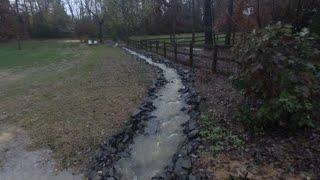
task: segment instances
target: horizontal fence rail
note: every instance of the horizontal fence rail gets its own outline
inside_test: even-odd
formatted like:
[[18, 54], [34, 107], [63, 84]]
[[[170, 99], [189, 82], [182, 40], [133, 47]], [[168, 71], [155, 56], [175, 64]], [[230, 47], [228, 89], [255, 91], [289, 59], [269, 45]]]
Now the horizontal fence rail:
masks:
[[[192, 37], [180, 37], [173, 39], [174, 38], [141, 39], [143, 40], [127, 39], [127, 45], [133, 48], [140, 49], [158, 54], [163, 56], [166, 58], [170, 58], [177, 62], [193, 67], [197, 67], [195, 65], [198, 61], [207, 62], [203, 64], [206, 64], [204, 68], [210, 69], [213, 73], [217, 72], [218, 68], [217, 69], [218, 63], [223, 61], [236, 64], [237, 66], [241, 64], [227, 55], [230, 55], [230, 49], [233, 47], [224, 45], [214, 44], [212, 50], [206, 50], [204, 43], [204, 36], [196, 36], [194, 42]], [[220, 34], [222, 35], [218, 34], [214, 35], [214, 42], [224, 41], [226, 35]]]

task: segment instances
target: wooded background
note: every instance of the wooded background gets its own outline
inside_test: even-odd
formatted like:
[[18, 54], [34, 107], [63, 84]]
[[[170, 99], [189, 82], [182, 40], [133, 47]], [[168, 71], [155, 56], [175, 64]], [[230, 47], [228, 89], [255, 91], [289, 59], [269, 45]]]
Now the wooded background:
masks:
[[[206, 40], [210, 41], [210, 34], [213, 32], [225, 33], [229, 31], [249, 31], [255, 28], [260, 28], [270, 24], [270, 23], [280, 21], [295, 25], [296, 30], [299, 30], [311, 21], [314, 16], [319, 13], [319, 0], [211, 0], [9, 0], [1, 0], [0, 5], [0, 40], [5, 40], [17, 38], [62, 38], [66, 37], [89, 38], [97, 38], [101, 40], [105, 37], [124, 38], [130, 35], [149, 34], [170, 34], [174, 36], [177, 33], [206, 32], [207, 36]], [[250, 15], [245, 15], [244, 11], [248, 11], [251, 7], [252, 11]]]

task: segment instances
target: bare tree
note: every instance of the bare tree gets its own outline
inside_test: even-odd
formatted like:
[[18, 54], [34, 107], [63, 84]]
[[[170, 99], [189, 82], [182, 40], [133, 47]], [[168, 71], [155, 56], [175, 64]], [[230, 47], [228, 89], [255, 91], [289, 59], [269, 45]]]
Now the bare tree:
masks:
[[74, 15], [73, 7], [71, 3], [71, 0], [66, 0], [69, 10], [71, 14], [72, 21], [74, 21], [75, 16]]
[[261, 14], [260, 11], [260, 0], [256, 0], [257, 6], [256, 15], [258, 28], [262, 28], [261, 20], [260, 15]]
[[191, 3], [192, 8], [191, 6], [192, 10], [192, 43], [196, 42], [195, 41], [195, 23], [196, 19], [195, 21], [196, 16], [195, 11], [195, 0], [193, 0], [191, 1], [192, 5]]
[[19, 5], [18, 0], [15, 0], [15, 9], [16, 25], [15, 29], [16, 33], [16, 37], [18, 44], [18, 48], [19, 50], [23, 49], [21, 47], [21, 30], [22, 22], [22, 18], [19, 11]]
[[204, 24], [205, 42], [205, 47], [208, 48], [212, 48], [213, 43], [212, 28], [213, 24], [212, 23], [212, 0], [204, 0]]
[[228, 8], [227, 21], [227, 31], [226, 35], [225, 42], [226, 45], [230, 45], [231, 43], [232, 25], [233, 26], [232, 18], [233, 14], [233, 8], [234, 0], [229, 0]]
[[177, 23], [179, 4], [178, 0], [173, 0], [175, 1], [171, 1], [171, 5], [172, 13], [173, 14], [172, 17], [172, 28], [171, 39], [175, 41], [176, 39], [176, 35]]
[[275, 21], [276, 21], [275, 12], [275, 0], [272, 0], [272, 20]]
[[101, 0], [95, 0], [93, 1], [85, 0], [85, 5], [90, 16], [92, 16], [94, 21], [98, 24], [99, 31], [99, 35], [98, 33], [100, 43], [104, 42], [103, 41], [103, 26], [105, 21], [106, 15], [106, 4]]

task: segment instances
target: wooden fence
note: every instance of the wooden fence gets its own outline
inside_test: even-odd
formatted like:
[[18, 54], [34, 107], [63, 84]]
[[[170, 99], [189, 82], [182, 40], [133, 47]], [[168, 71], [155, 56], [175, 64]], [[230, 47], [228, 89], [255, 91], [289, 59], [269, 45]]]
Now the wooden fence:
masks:
[[[141, 49], [161, 55], [168, 59], [172, 59], [177, 62], [193, 67], [197, 67], [209, 69], [214, 73], [218, 71], [218, 61], [222, 61], [239, 65], [239, 63], [230, 57], [230, 50], [231, 46], [220, 45], [216, 44], [214, 45], [212, 50], [205, 50], [204, 45], [204, 36], [197, 36], [195, 41], [192, 41], [192, 37], [181, 37], [173, 39], [169, 38], [147, 39], [139, 40], [127, 39], [127, 45], [132, 48]], [[225, 37], [222, 35], [214, 35], [215, 42], [220, 41], [220, 39]]]
[[[193, 41], [195, 45], [202, 46], [204, 44], [205, 40], [205, 36], [195, 36], [195, 38], [194, 42], [191, 36], [184, 36], [186, 37], [181, 36], [183, 37], [167, 38], [168, 37], [160, 38], [151, 38], [143, 39], [143, 41], [156, 41], [165, 42], [169, 42], [174, 43], [172, 42], [181, 43], [189, 43]], [[225, 39], [225, 34], [213, 34], [213, 39], [215, 44], [224, 43]]]

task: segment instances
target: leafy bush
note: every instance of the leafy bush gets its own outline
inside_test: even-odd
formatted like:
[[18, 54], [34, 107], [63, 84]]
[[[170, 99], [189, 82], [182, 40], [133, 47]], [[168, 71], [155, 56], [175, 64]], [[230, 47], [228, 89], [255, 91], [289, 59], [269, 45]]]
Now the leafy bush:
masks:
[[320, 36], [320, 15], [317, 15], [313, 18], [312, 23], [310, 27], [311, 31], [311, 32], [316, 34]]
[[320, 120], [320, 85], [320, 68], [319, 64], [320, 58], [320, 46], [319, 39], [311, 35], [306, 28], [299, 34], [292, 34], [289, 28], [279, 24], [271, 26], [242, 38], [241, 42], [234, 47], [233, 51], [237, 59], [241, 62], [242, 68], [240, 75], [234, 79], [234, 83], [241, 91], [245, 97], [245, 101], [243, 105], [240, 109], [240, 117], [246, 126], [257, 130], [261, 130], [269, 128], [280, 127], [293, 129], [300, 128], [310, 128], [315, 127]]
[[231, 149], [235, 149], [239, 151], [243, 151], [245, 145], [243, 140], [238, 136], [232, 133], [232, 132], [225, 128], [219, 125], [217, 116], [213, 114], [214, 115], [202, 115], [200, 119], [200, 122], [202, 126], [201, 131], [200, 133], [202, 138], [210, 143], [210, 151], [213, 153], [217, 153], [222, 151], [227, 147]]

